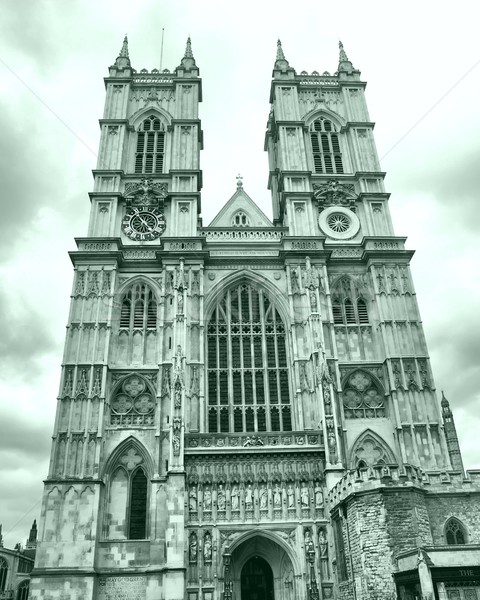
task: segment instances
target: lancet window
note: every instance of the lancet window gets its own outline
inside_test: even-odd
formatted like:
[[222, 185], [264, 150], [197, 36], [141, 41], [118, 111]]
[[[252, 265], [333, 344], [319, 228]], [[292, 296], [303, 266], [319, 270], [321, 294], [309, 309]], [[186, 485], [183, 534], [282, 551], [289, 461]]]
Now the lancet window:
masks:
[[239, 432], [292, 431], [292, 422], [287, 363], [285, 326], [278, 312], [264, 292], [249, 285], [243, 284], [229, 290], [217, 304], [208, 325], [207, 342], [208, 386], [208, 432]]
[[310, 135], [313, 157], [314, 172], [318, 174], [340, 174], [344, 173], [342, 157], [340, 147], [338, 130], [335, 124], [328, 119], [321, 117], [314, 121], [310, 127]]
[[16, 600], [26, 600], [28, 599], [29, 591], [29, 582], [30, 581], [26, 580], [19, 585], [17, 589]]
[[375, 383], [370, 375], [362, 371], [357, 371], [349, 376], [343, 387], [343, 401], [344, 413], [346, 418], [369, 418], [384, 417], [386, 411], [384, 395]]
[[120, 319], [120, 330], [149, 329], [155, 329], [157, 324], [157, 305], [155, 297], [152, 291], [144, 284], [137, 284], [126, 293], [122, 299]]
[[112, 474], [108, 488], [108, 495], [106, 505], [106, 533], [108, 539], [147, 539], [147, 511], [149, 491], [149, 482], [143, 456], [138, 452], [134, 446], [130, 446], [120, 455], [113, 465]]
[[7, 579], [8, 571], [8, 564], [6, 560], [2, 557], [0, 557], [0, 592], [1, 592], [5, 591]]
[[345, 278], [337, 283], [332, 293], [332, 308], [334, 324], [353, 325], [361, 325], [368, 324], [369, 320], [366, 300], [357, 288], [352, 280]]
[[445, 529], [445, 537], [448, 545], [459, 545], [467, 543], [465, 530], [459, 520], [453, 517], [446, 523]]
[[154, 174], [158, 174], [163, 172], [165, 149], [165, 127], [158, 117], [151, 115], [143, 121], [137, 134], [137, 143], [135, 157], [135, 173]]

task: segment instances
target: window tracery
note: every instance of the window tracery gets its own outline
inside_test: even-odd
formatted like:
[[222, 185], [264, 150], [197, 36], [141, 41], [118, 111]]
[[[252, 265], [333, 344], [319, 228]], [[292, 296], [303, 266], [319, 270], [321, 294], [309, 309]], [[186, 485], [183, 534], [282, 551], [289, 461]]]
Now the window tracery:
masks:
[[292, 431], [292, 423], [287, 364], [285, 326], [277, 310], [262, 290], [244, 284], [227, 291], [215, 307], [207, 329], [208, 409], [208, 432], [237, 432]]
[[29, 591], [29, 581], [27, 580], [23, 580], [25, 581], [21, 582], [17, 589], [17, 591], [16, 600], [26, 600], [28, 599]]
[[465, 530], [463, 526], [459, 520], [453, 517], [448, 520], [445, 526], [445, 535], [446, 541], [448, 545], [461, 545], [467, 543], [467, 538]]
[[250, 223], [249, 224], [249, 219], [247, 215], [242, 211], [237, 211], [233, 217], [232, 222], [232, 226], [237, 227], [248, 227]]
[[154, 174], [158, 174], [163, 172], [164, 157], [165, 149], [165, 127], [158, 117], [150, 115], [141, 124], [137, 134], [137, 141], [135, 157], [135, 173]]
[[343, 388], [343, 404], [345, 417], [353, 419], [358, 418], [371, 418], [384, 417], [386, 412], [384, 395], [368, 373], [361, 371], [357, 371], [349, 376]]
[[5, 590], [8, 572], [8, 564], [6, 560], [2, 557], [0, 557], [0, 592], [6, 591]]
[[334, 324], [339, 325], [364, 325], [369, 323], [367, 304], [365, 299], [362, 293], [351, 279], [347, 278], [343, 278], [340, 282], [337, 283], [332, 291], [332, 308]]
[[342, 157], [339, 140], [338, 130], [335, 124], [330, 120], [324, 117], [320, 117], [313, 122], [310, 127], [310, 135], [313, 157], [314, 172], [318, 174], [329, 174], [333, 173], [340, 174], [344, 173]]
[[155, 398], [142, 378], [136, 375], [131, 375], [125, 379], [117, 390], [110, 404], [111, 408], [110, 422], [113, 425], [124, 427], [130, 427], [138, 425], [154, 425], [155, 403]]
[[127, 444], [113, 462], [110, 470], [112, 474], [110, 478], [106, 508], [106, 531], [108, 539], [147, 539], [147, 511], [149, 491], [149, 480], [144, 457], [134, 443]]

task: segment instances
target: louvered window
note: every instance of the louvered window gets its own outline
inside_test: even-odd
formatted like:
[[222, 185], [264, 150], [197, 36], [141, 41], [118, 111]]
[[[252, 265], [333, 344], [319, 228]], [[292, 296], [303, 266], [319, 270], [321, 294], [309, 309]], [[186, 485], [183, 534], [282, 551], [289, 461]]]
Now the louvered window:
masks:
[[135, 158], [135, 173], [154, 174], [159, 174], [163, 172], [165, 149], [165, 133], [163, 123], [156, 117], [152, 115], [143, 121], [137, 134], [137, 144]]
[[321, 174], [340, 174], [344, 173], [341, 149], [340, 150], [339, 136], [337, 132], [336, 126], [329, 120], [322, 117], [314, 121], [310, 129], [310, 135], [313, 158], [314, 173]]
[[208, 430], [212, 432], [226, 432], [292, 431], [292, 424], [287, 364], [285, 327], [274, 305], [262, 291], [248, 285], [240, 285], [226, 293], [214, 309], [207, 331]]
[[332, 311], [334, 324], [339, 325], [364, 325], [369, 324], [369, 320], [367, 306], [366, 302], [354, 282], [348, 278], [344, 278], [337, 283], [332, 290]]
[[127, 330], [150, 329], [156, 329], [157, 323], [157, 305], [155, 297], [152, 291], [144, 284], [137, 284], [126, 293], [122, 300], [120, 315], [120, 329]]

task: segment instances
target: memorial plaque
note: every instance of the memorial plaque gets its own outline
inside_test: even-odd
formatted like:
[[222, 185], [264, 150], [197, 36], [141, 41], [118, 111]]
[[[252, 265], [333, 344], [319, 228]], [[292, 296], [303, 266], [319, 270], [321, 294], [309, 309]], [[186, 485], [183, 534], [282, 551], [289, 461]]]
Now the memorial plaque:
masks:
[[146, 594], [146, 578], [134, 576], [120, 576], [116, 577], [100, 577], [98, 583], [98, 592], [97, 596], [98, 600], [145, 600]]

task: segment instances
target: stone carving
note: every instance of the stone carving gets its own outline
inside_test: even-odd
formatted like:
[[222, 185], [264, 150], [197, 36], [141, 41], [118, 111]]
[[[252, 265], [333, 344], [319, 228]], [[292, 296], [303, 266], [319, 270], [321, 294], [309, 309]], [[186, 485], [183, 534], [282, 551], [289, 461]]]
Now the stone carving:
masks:
[[183, 292], [184, 289], [186, 289], [185, 275], [184, 268], [184, 261], [182, 257], [180, 260], [179, 268], [178, 266], [177, 271], [176, 283], [175, 287], [179, 292]]
[[85, 369], [81, 369], [80, 374], [78, 378], [76, 390], [75, 394], [78, 398], [79, 395], [85, 395], [88, 393], [87, 370]]
[[92, 396], [99, 396], [101, 393], [101, 377], [102, 373], [101, 369], [97, 368], [94, 373], [94, 381], [92, 389]]
[[253, 492], [252, 485], [248, 484], [245, 491], [245, 504], [247, 509], [252, 509], [253, 507]]
[[203, 506], [204, 510], [209, 511], [212, 509], [212, 494], [211, 490], [209, 486], [205, 486], [203, 493]]
[[302, 508], [309, 508], [310, 504], [310, 498], [308, 486], [304, 484], [301, 489], [300, 493], [301, 503]]
[[226, 507], [226, 497], [224, 487], [222, 484], [220, 484], [217, 493], [217, 507], [219, 511], [225, 511]]
[[323, 504], [323, 491], [321, 485], [319, 481], [315, 481], [314, 488], [314, 492], [315, 508], [322, 508]]
[[154, 421], [155, 401], [153, 396], [148, 389], [144, 380], [136, 375], [130, 375], [125, 379], [111, 402], [111, 408], [110, 421], [112, 425], [129, 426], [133, 424], [142, 425], [152, 425]]
[[304, 274], [304, 279], [303, 283], [305, 288], [312, 290], [317, 289], [320, 285], [320, 278], [316, 268], [313, 266], [311, 264], [310, 258], [307, 256], [305, 260], [306, 262], [306, 268]]
[[314, 196], [318, 203], [320, 211], [329, 206], [343, 206], [355, 212], [356, 204], [358, 197], [355, 193], [353, 184], [342, 184], [337, 180], [332, 179], [323, 184], [313, 184]]
[[172, 439], [174, 456], [178, 456], [180, 453], [180, 444], [181, 422], [181, 417], [174, 417], [173, 422], [173, 437]]
[[170, 367], [166, 366], [163, 368], [162, 395], [167, 396], [169, 396], [171, 391], [170, 385], [171, 375], [171, 371]]
[[293, 266], [291, 269], [291, 283], [292, 291], [295, 295], [295, 293], [299, 293], [300, 289], [299, 285], [297, 269]]
[[210, 532], [206, 531], [204, 537], [204, 543], [203, 548], [204, 562], [207, 563], [211, 563], [212, 561], [212, 538]]
[[290, 510], [291, 509], [295, 508], [295, 491], [292, 485], [290, 484], [287, 489], [287, 506]]
[[274, 486], [273, 493], [273, 504], [275, 508], [281, 508], [282, 502], [282, 490], [278, 483]]
[[168, 185], [165, 183], [156, 183], [151, 179], [143, 178], [138, 182], [126, 183], [124, 195], [128, 207], [135, 206], [155, 206], [162, 209], [164, 201], [168, 193]]
[[96, 271], [91, 271], [88, 273], [87, 292], [87, 297], [95, 297], [99, 295], [98, 272]]
[[318, 539], [318, 544], [320, 552], [320, 556], [323, 560], [324, 559], [328, 558], [328, 544], [326, 535], [326, 531], [325, 527], [321, 527], [319, 528]]
[[310, 388], [310, 383], [308, 379], [306, 362], [302, 362], [299, 364], [300, 374], [300, 389], [303, 391], [310, 391], [311, 387]]
[[71, 369], [68, 369], [66, 372], [64, 385], [63, 389], [62, 394], [65, 397], [69, 397], [72, 395], [73, 387], [73, 373]]
[[197, 496], [197, 488], [195, 487], [191, 487], [189, 491], [189, 511], [192, 512], [196, 512], [197, 510], [198, 505]]
[[262, 485], [259, 491], [259, 500], [260, 508], [261, 510], [265, 510], [267, 509], [268, 497], [268, 493], [267, 489], [265, 485]]
[[196, 564], [198, 559], [198, 543], [197, 536], [195, 532], [190, 533], [189, 546], [189, 560], [190, 564]]
[[306, 553], [308, 553], [315, 552], [314, 545], [311, 532], [310, 529], [305, 529], [304, 535], [305, 549]]
[[125, 465], [128, 470], [132, 470], [138, 465], [142, 462], [142, 457], [138, 454], [134, 448], [130, 448], [126, 453], [126, 454], [121, 457], [120, 462]]
[[200, 290], [199, 277], [198, 272], [194, 271], [192, 273], [191, 290], [191, 294], [194, 296], [199, 296], [200, 294]]
[[264, 444], [261, 438], [257, 436], [253, 435], [254, 436], [248, 436], [246, 440], [243, 443], [243, 447], [258, 446], [263, 446]]
[[83, 295], [84, 291], [85, 283], [85, 272], [77, 272], [77, 276], [75, 289], [74, 294], [75, 296], [79, 295]]
[[239, 510], [239, 489], [237, 485], [233, 485], [230, 496], [231, 498], [231, 505], [232, 511], [236, 511]]

